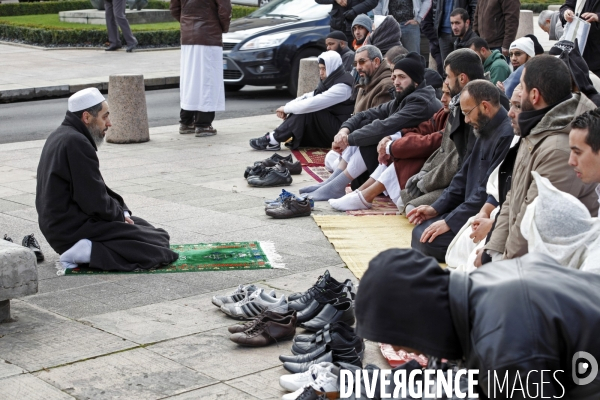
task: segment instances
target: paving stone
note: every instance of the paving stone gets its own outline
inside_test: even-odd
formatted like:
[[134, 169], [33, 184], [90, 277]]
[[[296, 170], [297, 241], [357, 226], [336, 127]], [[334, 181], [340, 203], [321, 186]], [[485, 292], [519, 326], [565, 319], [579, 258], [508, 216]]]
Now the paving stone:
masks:
[[0, 212], [7, 212], [29, 208], [29, 206], [16, 202], [5, 200], [7, 199], [0, 199]]
[[244, 392], [265, 400], [270, 400], [281, 399], [282, 396], [288, 392], [279, 386], [279, 379], [281, 375], [290, 374], [283, 367], [280, 366], [252, 374], [239, 378], [227, 381], [226, 383]]
[[[17, 203], [31, 207], [35, 207], [35, 194], [24, 193], [22, 194], [18, 194], [10, 196], [3, 197], [1, 196], [4, 200]], [[37, 166], [37, 162], [36, 160], [36, 164]]]
[[26, 373], [26, 371], [21, 368], [17, 366], [7, 362], [4, 360], [0, 359], [0, 379], [15, 375]]
[[225, 400], [229, 399], [242, 400], [253, 400], [263, 397], [255, 397], [220, 382], [219, 384], [213, 385], [181, 394], [167, 398], [170, 400], [195, 400], [199, 399], [206, 400]]
[[63, 392], [55, 387], [32, 375], [25, 374], [23, 375], [17, 375], [2, 379], [0, 379], [0, 385], [1, 389], [0, 398], [5, 399], [49, 400], [66, 400], [73, 399], [73, 397]]
[[79, 399], [112, 399], [117, 398], [156, 399], [181, 393], [216, 383], [215, 380], [154, 353], [146, 349], [135, 349], [89, 360], [74, 364], [39, 372], [38, 377]]
[[148, 349], [186, 366], [219, 380], [226, 380], [233, 379], [281, 365], [278, 356], [282, 354], [289, 354], [291, 346], [291, 341], [281, 342], [277, 345], [260, 348], [241, 347], [229, 340], [229, 333], [224, 327], [216, 330], [172, 340], [147, 347]]
[[195, 308], [169, 302], [148, 306], [135, 308], [96, 316], [84, 319], [93, 326], [103, 331], [108, 332], [140, 344], [147, 344], [197, 333], [229, 325], [231, 323], [219, 312], [201, 311]]

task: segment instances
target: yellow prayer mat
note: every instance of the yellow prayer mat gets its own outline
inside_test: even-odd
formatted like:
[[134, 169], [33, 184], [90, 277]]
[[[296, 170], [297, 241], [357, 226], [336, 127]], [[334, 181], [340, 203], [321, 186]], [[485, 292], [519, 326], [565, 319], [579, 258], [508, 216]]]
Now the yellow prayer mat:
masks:
[[411, 233], [414, 227], [404, 215], [367, 216], [357, 217], [351, 216], [313, 215], [314, 219], [347, 266], [359, 280], [368, 267], [369, 261], [382, 251], [392, 248], [411, 248]]

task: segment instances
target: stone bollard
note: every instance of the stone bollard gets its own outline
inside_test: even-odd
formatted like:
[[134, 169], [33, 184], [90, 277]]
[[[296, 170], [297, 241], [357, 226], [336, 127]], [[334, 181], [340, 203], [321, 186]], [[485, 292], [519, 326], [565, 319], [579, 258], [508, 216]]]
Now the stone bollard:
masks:
[[520, 14], [519, 23], [516, 39], [517, 39], [529, 34], [534, 34], [533, 15], [533, 11], [529, 10], [520, 10]]
[[320, 80], [319, 74], [318, 61], [317, 57], [308, 57], [300, 60], [299, 74], [298, 79], [297, 95], [298, 97], [306, 93], [311, 92], [315, 90]]
[[0, 239], [0, 322], [7, 322], [11, 321], [10, 314], [10, 300], [16, 298], [37, 293], [38, 289], [38, 278], [36, 258], [35, 254], [29, 249], [19, 245]]
[[143, 75], [129, 74], [110, 75], [108, 90], [108, 102], [112, 126], [107, 132], [106, 137], [106, 141], [112, 143], [137, 143], [149, 141], [149, 130], [146, 101]]

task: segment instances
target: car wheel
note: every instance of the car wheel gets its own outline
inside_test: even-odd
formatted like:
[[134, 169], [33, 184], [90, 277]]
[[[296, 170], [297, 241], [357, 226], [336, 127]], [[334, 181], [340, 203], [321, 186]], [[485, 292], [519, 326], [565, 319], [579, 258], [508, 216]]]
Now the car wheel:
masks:
[[289, 92], [294, 98], [297, 97], [298, 83], [299, 72], [300, 64], [300, 60], [304, 58], [315, 57], [319, 55], [324, 51], [316, 48], [307, 48], [309, 49], [302, 50], [294, 59], [291, 72], [290, 79], [287, 86]]
[[225, 91], [228, 92], [237, 92], [241, 90], [245, 85], [235, 85], [225, 84]]

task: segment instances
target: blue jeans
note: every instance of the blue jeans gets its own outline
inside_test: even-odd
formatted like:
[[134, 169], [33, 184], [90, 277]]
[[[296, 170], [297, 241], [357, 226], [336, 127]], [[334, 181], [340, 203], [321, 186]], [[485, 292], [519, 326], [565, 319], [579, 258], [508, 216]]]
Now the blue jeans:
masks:
[[421, 34], [419, 25], [405, 25], [405, 22], [400, 22], [401, 34], [402, 32], [401, 41], [402, 45], [410, 52], [415, 52], [420, 54], [420, 42]]

